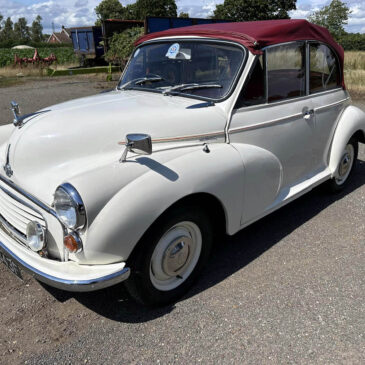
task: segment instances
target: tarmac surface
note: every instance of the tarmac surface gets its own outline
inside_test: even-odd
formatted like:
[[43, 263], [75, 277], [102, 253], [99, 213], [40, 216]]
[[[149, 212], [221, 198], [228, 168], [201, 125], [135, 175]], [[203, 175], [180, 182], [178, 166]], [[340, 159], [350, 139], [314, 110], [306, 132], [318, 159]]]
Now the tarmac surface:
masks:
[[[308, 364], [365, 364], [365, 147], [361, 145], [357, 167], [350, 185], [341, 194], [331, 195], [321, 186], [290, 204], [231, 237], [225, 237], [215, 247], [208, 265], [199, 281], [182, 300], [171, 306], [158, 309], [148, 309], [135, 304], [128, 296], [122, 285], [92, 293], [80, 294], [66, 293], [41, 284], [26, 275], [23, 283], [0, 264], [0, 364], [126, 364], [177, 363], [181, 364], [204, 363], [270, 364], [285, 363]], [[10, 121], [9, 100], [18, 100], [24, 114], [78, 96], [90, 95], [110, 86], [103, 82], [92, 82], [86, 79], [68, 78], [56, 80], [31, 81], [21, 85], [0, 89], [0, 125]], [[354, 102], [365, 110], [365, 100]]]

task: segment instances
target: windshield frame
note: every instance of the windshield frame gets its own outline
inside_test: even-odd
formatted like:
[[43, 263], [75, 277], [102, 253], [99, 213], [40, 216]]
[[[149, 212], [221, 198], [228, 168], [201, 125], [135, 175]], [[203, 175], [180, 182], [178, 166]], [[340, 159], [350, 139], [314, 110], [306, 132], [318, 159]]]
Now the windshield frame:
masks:
[[[212, 102], [222, 102], [228, 99], [233, 93], [236, 88], [238, 82], [246, 65], [248, 57], [248, 50], [241, 44], [237, 42], [213, 38], [202, 38], [196, 37], [192, 38], [188, 37], [174, 37], [170, 38], [160, 38], [147, 41], [137, 46], [133, 51], [122, 73], [117, 85], [116, 90], [123, 90], [121, 82], [129, 66], [133, 56], [136, 51], [140, 48], [150, 44], [161, 43], [178, 42], [182, 41], [205, 43], [219, 43], [231, 45], [240, 48], [243, 52], [243, 57], [239, 68], [235, 77], [232, 82], [230, 87], [227, 93], [224, 97], [220, 98], [212, 98], [198, 95], [194, 94], [189, 94], [188, 92], [174, 91], [166, 95], [171, 96], [178, 96], [188, 98], [195, 99]], [[163, 95], [163, 90], [153, 88], [149, 88], [139, 87], [135, 84], [132, 88], [128, 88], [124, 90], [142, 91], [158, 93]]]

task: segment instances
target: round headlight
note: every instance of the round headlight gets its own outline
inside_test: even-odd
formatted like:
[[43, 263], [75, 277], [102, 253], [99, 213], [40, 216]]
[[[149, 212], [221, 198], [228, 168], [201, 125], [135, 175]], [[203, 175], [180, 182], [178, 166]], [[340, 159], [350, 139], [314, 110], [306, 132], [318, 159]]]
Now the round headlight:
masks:
[[75, 188], [69, 183], [66, 183], [59, 186], [56, 190], [54, 197], [54, 202], [53, 204], [56, 212], [60, 220], [70, 229], [79, 229], [84, 227], [86, 222], [86, 217], [85, 208], [82, 200], [79, 194]]
[[45, 235], [43, 227], [37, 222], [36, 221], [32, 221], [27, 224], [26, 233], [27, 240], [27, 244], [33, 251], [37, 252], [43, 249], [45, 245]]

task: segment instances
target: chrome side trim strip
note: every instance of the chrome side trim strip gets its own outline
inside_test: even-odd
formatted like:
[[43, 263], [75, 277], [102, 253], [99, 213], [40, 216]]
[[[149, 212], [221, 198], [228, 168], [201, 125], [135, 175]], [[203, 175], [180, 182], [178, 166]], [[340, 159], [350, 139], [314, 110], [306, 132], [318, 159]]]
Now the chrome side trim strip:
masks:
[[231, 133], [237, 133], [243, 131], [269, 126], [273, 124], [282, 123], [280, 122], [285, 122], [290, 119], [298, 117], [304, 115], [301, 113], [298, 113], [294, 114], [281, 118], [274, 119], [266, 122], [258, 123], [243, 127], [235, 128], [229, 130], [228, 132]]
[[11, 181], [4, 177], [5, 176], [0, 175], [0, 180], [22, 195], [24, 196], [40, 208], [44, 210], [55, 217], [59, 220], [55, 211], [46, 204], [42, 202], [38, 199], [21, 188], [19, 187]]
[[10, 250], [0, 241], [0, 251], [3, 251], [21, 266], [21, 268], [40, 281], [48, 285], [64, 290], [78, 292], [89, 291], [93, 291], [117, 284], [118, 283], [127, 279], [130, 274], [130, 268], [125, 267], [121, 270], [112, 274], [93, 279], [83, 280], [73, 280], [65, 279], [47, 274], [28, 264]]
[[[205, 140], [207, 140], [220, 137], [225, 137], [225, 133], [220, 131], [221, 132], [214, 132], [196, 135], [180, 136], [176, 137], [172, 137], [155, 139], [152, 140], [153, 143], [161, 143], [172, 142], [190, 140], [194, 140], [196, 139], [200, 141]], [[122, 141], [117, 143], [120, 145], [125, 145], [126, 141]]]
[[[277, 123], [284, 122], [289, 119], [298, 117], [302, 115], [302, 113], [297, 113], [285, 117], [283, 118], [279, 118], [271, 120], [266, 122], [253, 124], [248, 126], [230, 129], [227, 133], [236, 133], [248, 130], [255, 129], [263, 127], [266, 127]], [[314, 109], [315, 112], [321, 110], [341, 104], [350, 99], [350, 97], [345, 98], [339, 101], [315, 108]]]
[[339, 101], [335, 102], [322, 106], [315, 108], [314, 107], [314, 111], [318, 111], [321, 110], [334, 106], [338, 105], [350, 99], [350, 97], [348, 97]]
[[269, 103], [265, 103], [256, 105], [242, 107], [234, 110], [238, 113], [242, 113], [248, 110], [252, 111], [253, 110], [259, 109], [268, 108], [272, 106], [282, 105], [299, 101], [301, 101], [318, 97], [328, 94], [339, 92], [344, 90], [341, 87], [319, 92], [307, 95], [301, 96], [302, 97], [289, 98]]

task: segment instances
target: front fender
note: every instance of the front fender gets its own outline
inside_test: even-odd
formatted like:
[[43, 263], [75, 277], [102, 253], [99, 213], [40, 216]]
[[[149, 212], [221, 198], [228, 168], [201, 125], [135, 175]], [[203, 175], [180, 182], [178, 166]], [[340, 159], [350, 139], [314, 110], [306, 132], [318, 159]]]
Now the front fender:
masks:
[[159, 216], [174, 203], [186, 196], [196, 193], [207, 193], [213, 195], [222, 203], [226, 216], [228, 233], [233, 233], [239, 229], [243, 203], [244, 171], [241, 155], [230, 144], [211, 144], [209, 153], [203, 151], [203, 145], [192, 149], [181, 150], [178, 156], [163, 163], [163, 155], [170, 152], [164, 151], [155, 153], [150, 157], [135, 157], [120, 165], [120, 172], [144, 170], [144, 174], [139, 174], [115, 194], [93, 219], [87, 231], [84, 250], [78, 258], [82, 262], [93, 264], [104, 263], [109, 263], [126, 260], [144, 233]]
[[350, 139], [357, 131], [362, 131], [365, 139], [365, 113], [360, 109], [354, 106], [348, 106], [342, 114], [335, 131], [331, 147], [330, 155], [329, 160], [329, 168], [333, 177], [339, 164], [343, 154], [343, 152], [347, 144]]

